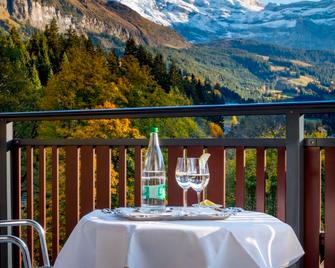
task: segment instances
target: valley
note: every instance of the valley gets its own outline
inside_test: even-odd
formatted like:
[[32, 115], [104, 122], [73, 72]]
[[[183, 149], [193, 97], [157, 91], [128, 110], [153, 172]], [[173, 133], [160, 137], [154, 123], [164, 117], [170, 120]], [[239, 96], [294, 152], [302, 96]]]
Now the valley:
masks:
[[256, 101], [278, 101], [303, 99], [307, 100], [318, 99], [333, 99], [335, 86], [335, 53], [317, 50], [313, 51], [308, 51], [301, 49], [291, 49], [269, 44], [262, 43], [255, 41], [240, 39], [232, 40], [223, 40], [207, 44], [196, 45], [188, 49], [174, 50], [166, 48], [160, 50], [167, 58], [174, 59], [181, 68], [196, 75], [215, 83], [221, 84], [237, 93], [245, 99], [252, 99]]

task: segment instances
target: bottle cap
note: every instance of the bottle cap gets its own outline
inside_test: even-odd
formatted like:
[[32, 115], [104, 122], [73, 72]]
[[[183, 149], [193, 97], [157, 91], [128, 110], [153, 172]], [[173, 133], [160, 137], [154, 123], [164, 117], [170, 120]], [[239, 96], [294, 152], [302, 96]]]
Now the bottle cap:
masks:
[[150, 132], [153, 133], [158, 133], [158, 127], [151, 127]]

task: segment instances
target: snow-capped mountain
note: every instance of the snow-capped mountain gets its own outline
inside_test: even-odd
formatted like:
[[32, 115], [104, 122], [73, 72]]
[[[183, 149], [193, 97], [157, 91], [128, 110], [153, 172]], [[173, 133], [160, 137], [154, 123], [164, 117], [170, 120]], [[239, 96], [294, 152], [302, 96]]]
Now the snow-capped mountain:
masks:
[[[263, 9], [263, 5], [255, 0], [113, 0], [128, 6], [146, 18], [157, 23], [162, 24], [167, 26], [170, 25], [196, 22], [196, 18], [202, 20], [200, 21], [208, 23], [212, 19], [226, 18], [238, 14], [242, 14], [246, 11], [259, 11]], [[204, 26], [203, 24], [198, 26]]]
[[168, 26], [172, 26], [182, 33], [191, 41], [203, 41], [209, 39], [211, 34], [217, 34], [219, 31], [221, 36], [232, 20], [236, 21], [241, 17], [249, 13], [259, 12], [264, 8], [261, 3], [256, 0], [111, 0], [116, 1], [128, 6], [137, 12], [142, 16], [156, 23]]
[[187, 39], [192, 42], [205, 42], [221, 38], [252, 38], [264, 41], [269, 41], [290, 46], [308, 48], [335, 49], [335, 0], [323, 0], [315, 2], [309, 1], [304, 1], [283, 5], [270, 4], [263, 6], [258, 0], [110, 0], [119, 2], [129, 7], [137, 12], [142, 16], [156, 23], [174, 28], [179, 32]]

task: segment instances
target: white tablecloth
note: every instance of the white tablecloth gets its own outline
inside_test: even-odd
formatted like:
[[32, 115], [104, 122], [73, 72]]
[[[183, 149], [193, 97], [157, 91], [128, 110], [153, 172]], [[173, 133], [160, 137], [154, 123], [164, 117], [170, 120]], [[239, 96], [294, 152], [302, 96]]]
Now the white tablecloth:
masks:
[[299, 259], [305, 253], [290, 226], [273, 217], [266, 214], [254, 212], [243, 212], [222, 221], [186, 221], [152, 222], [138, 222], [119, 219], [114, 216], [104, 214], [100, 211], [95, 211], [82, 218], [73, 231], [58, 257], [55, 264], [54, 268], [121, 268], [125, 267], [138, 268], [220, 268], [286, 267]]

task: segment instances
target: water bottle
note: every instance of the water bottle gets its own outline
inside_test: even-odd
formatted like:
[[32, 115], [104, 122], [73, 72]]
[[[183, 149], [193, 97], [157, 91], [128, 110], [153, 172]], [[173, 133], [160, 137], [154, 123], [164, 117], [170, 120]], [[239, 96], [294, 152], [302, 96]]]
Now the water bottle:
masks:
[[158, 128], [154, 127], [150, 129], [151, 131], [148, 149], [147, 152], [144, 163], [141, 180], [142, 188], [142, 201], [141, 210], [148, 213], [155, 212], [161, 212], [165, 211], [166, 201], [166, 175], [164, 161], [162, 153], [160, 149], [158, 135]]

